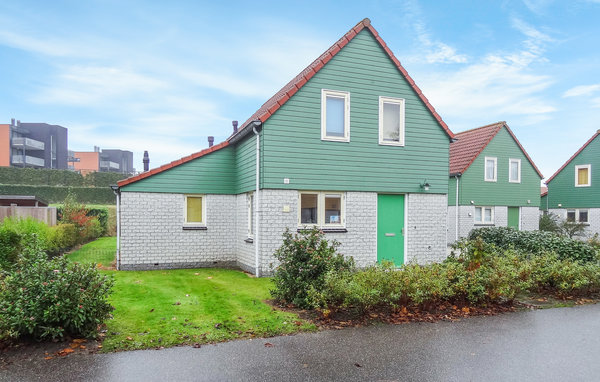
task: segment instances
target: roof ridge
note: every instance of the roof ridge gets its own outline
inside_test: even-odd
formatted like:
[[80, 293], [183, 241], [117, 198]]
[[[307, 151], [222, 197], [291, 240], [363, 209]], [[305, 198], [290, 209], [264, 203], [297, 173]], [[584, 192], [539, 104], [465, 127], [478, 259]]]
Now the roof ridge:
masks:
[[583, 146], [574, 154], [545, 182], [546, 185], [556, 177], [564, 168], [582, 152], [586, 147], [600, 135], [600, 129], [596, 131], [596, 132], [589, 140], [585, 142]]
[[506, 125], [506, 121], [497, 121], [499, 122], [492, 123], [482, 126], [470, 129], [460, 132], [455, 133], [455, 136], [461, 135], [462, 134], [472, 132], [480, 129], [487, 128], [497, 125]]

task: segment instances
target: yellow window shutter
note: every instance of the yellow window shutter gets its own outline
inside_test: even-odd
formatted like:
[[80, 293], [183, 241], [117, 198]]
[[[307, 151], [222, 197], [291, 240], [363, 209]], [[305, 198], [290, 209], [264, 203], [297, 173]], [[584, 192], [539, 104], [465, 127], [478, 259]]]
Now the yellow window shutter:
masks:
[[582, 168], [578, 169], [578, 185], [585, 185], [589, 184], [588, 179], [589, 173], [587, 168]]

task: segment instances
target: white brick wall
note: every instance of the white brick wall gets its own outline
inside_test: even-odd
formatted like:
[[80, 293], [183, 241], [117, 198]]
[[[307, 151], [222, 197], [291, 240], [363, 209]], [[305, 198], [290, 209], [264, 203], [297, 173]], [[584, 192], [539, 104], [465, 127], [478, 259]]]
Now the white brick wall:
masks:
[[528, 231], [539, 230], [539, 221], [540, 215], [538, 207], [521, 207], [520, 215], [521, 223], [521, 229]]
[[[597, 233], [600, 235], [600, 208], [589, 208], [588, 211], [588, 217], [589, 225], [586, 230], [586, 237], [590, 237]], [[567, 209], [550, 209], [549, 212], [555, 214], [561, 219], [566, 219]]]
[[207, 266], [235, 266], [237, 258], [234, 245], [232, 228], [235, 224], [236, 195], [206, 195], [206, 220], [207, 230], [183, 230], [184, 195], [180, 194], [123, 192], [121, 196], [121, 241], [120, 246], [121, 270], [142, 269], [185, 268]]
[[447, 231], [446, 226], [448, 210], [447, 201], [447, 195], [443, 194], [407, 194], [408, 200], [408, 220], [405, 224], [405, 240], [407, 240], [407, 252], [405, 255], [406, 262], [415, 262], [422, 264], [441, 261], [447, 257], [446, 248], [446, 237]]
[[237, 257], [237, 262], [239, 267], [249, 272], [254, 273], [255, 267], [255, 247], [253, 242], [249, 242], [248, 237], [248, 206], [247, 202], [248, 194], [244, 193], [235, 196], [236, 200], [235, 246]]

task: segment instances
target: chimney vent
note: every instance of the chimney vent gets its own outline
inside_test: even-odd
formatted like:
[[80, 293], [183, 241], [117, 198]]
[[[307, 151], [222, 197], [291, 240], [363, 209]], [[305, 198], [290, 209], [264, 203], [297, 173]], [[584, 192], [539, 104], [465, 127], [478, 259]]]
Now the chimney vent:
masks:
[[21, 121], [19, 120], [17, 120], [17, 127], [20, 127], [21, 125]]
[[11, 126], [15, 126], [15, 118], [11, 118]]
[[237, 133], [238, 129], [238, 122], [239, 121], [235, 120], [233, 121], [232, 122], [233, 128], [233, 132], [234, 134]]
[[208, 136], [208, 146], [211, 147], [213, 146], [214, 142], [214, 136]]
[[149, 158], [148, 151], [144, 151], [143, 162], [144, 172], [147, 172], [149, 169]]

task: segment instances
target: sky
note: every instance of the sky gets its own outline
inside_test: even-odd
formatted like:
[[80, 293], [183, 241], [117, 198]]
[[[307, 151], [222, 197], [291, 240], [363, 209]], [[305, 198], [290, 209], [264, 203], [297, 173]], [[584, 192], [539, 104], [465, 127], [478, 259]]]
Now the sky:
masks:
[[225, 140], [232, 132], [231, 120], [246, 121], [264, 102], [357, 23], [366, 16], [454, 133], [505, 120], [547, 179], [600, 128], [600, 0], [412, 1], [179, 1], [32, 1], [2, 0], [0, 8], [0, 123], [9, 123], [12, 117], [25, 122], [42, 122], [61, 125], [69, 129], [69, 150], [92, 151], [94, 146], [134, 151], [134, 167], [141, 171], [143, 150], [149, 150], [151, 168], [207, 148], [207, 136], [215, 136], [215, 143]]

